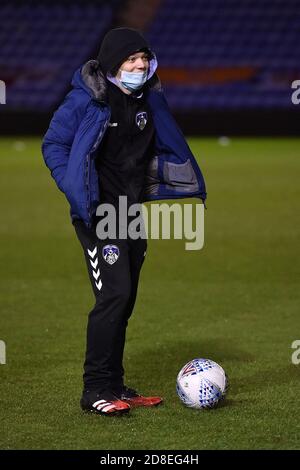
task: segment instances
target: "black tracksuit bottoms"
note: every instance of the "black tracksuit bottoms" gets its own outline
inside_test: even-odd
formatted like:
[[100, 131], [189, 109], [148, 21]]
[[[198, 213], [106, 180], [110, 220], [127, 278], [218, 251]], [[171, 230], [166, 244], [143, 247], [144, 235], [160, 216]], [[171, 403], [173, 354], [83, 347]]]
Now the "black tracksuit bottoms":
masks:
[[87, 328], [87, 340], [83, 379], [84, 385], [84, 391], [91, 390], [115, 390], [123, 386], [124, 371], [123, 366], [123, 356], [127, 324], [133, 310], [136, 298], [140, 272], [145, 257], [147, 246], [147, 240], [140, 238], [136, 240], [129, 239], [100, 240], [96, 234], [96, 223], [88, 229], [82, 220], [74, 220], [73, 224], [78, 238], [82, 246], [84, 253], [90, 279], [95, 296], [95, 305], [89, 314]]

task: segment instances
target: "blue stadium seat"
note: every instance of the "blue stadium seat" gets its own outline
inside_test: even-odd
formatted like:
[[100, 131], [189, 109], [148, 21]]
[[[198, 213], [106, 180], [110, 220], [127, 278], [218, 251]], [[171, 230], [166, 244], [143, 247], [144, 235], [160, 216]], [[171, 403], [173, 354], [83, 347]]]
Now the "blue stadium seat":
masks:
[[173, 84], [171, 75], [164, 86], [172, 107], [179, 109], [188, 109], [189, 107], [238, 109], [243, 107], [256, 108], [291, 107], [290, 86], [292, 76], [300, 76], [300, 68], [298, 46], [300, 42], [300, 5], [298, 0], [228, 0], [203, 0], [179, 2], [178, 0], [164, 0], [146, 35], [157, 54], [161, 68], [183, 68], [192, 74], [193, 70], [202, 70], [228, 68], [239, 70], [242, 66], [253, 68], [254, 78], [241, 78], [239, 82], [226, 80], [222, 83], [200, 83], [196, 87], [191, 84]]
[[[89, 59], [98, 46], [104, 33], [111, 23], [113, 14], [113, 8], [117, 1], [100, 3], [61, 4], [55, 0], [48, 3], [33, 3], [29, 0], [22, 2], [4, 2], [0, 9], [0, 21], [1, 25], [0, 36], [0, 67], [1, 79], [7, 80], [7, 102], [6, 109], [37, 110], [52, 110], [60, 101], [64, 93], [68, 89], [73, 73], [80, 64]], [[49, 78], [45, 82], [45, 70], [48, 71]]]

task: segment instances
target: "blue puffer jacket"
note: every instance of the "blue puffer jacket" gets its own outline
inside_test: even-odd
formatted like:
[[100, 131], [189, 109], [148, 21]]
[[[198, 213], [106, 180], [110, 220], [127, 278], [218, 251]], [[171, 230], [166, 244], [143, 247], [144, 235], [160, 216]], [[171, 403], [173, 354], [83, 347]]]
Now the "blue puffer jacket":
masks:
[[[72, 219], [81, 218], [88, 227], [100, 201], [98, 175], [95, 166], [95, 152], [103, 137], [108, 126], [110, 115], [110, 108], [106, 101], [106, 80], [99, 67], [99, 63], [94, 60], [90, 60], [75, 72], [72, 82], [73, 88], [53, 116], [48, 130], [43, 139], [42, 150], [45, 162], [57, 184], [60, 190], [64, 192], [70, 204]], [[199, 197], [204, 201], [206, 197], [205, 183], [200, 169], [170, 111], [162, 91], [158, 77], [155, 73], [147, 83], [145, 91], [148, 103], [152, 113], [156, 134], [156, 149], [148, 167], [145, 190], [145, 201], [176, 198]]]

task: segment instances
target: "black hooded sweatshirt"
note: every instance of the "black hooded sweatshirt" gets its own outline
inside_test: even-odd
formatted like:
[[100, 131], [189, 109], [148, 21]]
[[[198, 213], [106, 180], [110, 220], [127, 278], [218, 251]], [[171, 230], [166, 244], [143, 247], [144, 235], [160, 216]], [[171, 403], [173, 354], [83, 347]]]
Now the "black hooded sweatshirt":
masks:
[[[117, 208], [119, 195], [127, 195], [128, 205], [135, 203], [142, 202], [144, 182], [147, 165], [154, 152], [154, 142], [155, 132], [150, 109], [146, 101], [144, 87], [136, 92], [129, 95], [124, 93], [119, 87], [107, 79], [107, 97], [111, 112], [110, 124], [98, 149], [96, 157], [96, 166], [99, 176], [100, 202], [112, 203]], [[98, 57], [101, 68], [105, 75], [109, 72], [116, 71], [125, 59], [134, 52], [146, 50], [151, 58], [151, 52], [145, 40], [138, 31], [127, 28], [118, 28], [108, 32], [102, 43]]]
[[148, 163], [154, 152], [154, 128], [150, 110], [145, 100], [145, 96], [127, 95], [115, 84], [108, 82], [108, 101], [111, 108], [111, 116], [109, 126], [97, 152], [96, 165], [99, 177], [100, 202], [112, 203], [116, 208], [118, 204], [118, 196], [127, 195], [128, 205], [135, 203], [142, 202], [145, 175]]

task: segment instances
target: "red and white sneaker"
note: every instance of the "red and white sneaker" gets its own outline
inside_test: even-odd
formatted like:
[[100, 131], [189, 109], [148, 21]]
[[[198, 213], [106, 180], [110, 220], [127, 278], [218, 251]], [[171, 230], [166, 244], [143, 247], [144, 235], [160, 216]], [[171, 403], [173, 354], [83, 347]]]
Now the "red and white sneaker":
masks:
[[80, 401], [80, 404], [83, 411], [88, 412], [104, 415], [110, 416], [117, 415], [121, 415], [130, 411], [130, 405], [120, 399], [110, 391], [99, 392], [95, 391], [87, 391], [89, 392], [84, 392]]
[[156, 396], [146, 397], [141, 395], [135, 390], [124, 386], [121, 390], [117, 391], [114, 391], [115, 394], [119, 399], [128, 404], [132, 407], [138, 407], [142, 406], [147, 407], [156, 406], [162, 403], [163, 399], [160, 397]]

